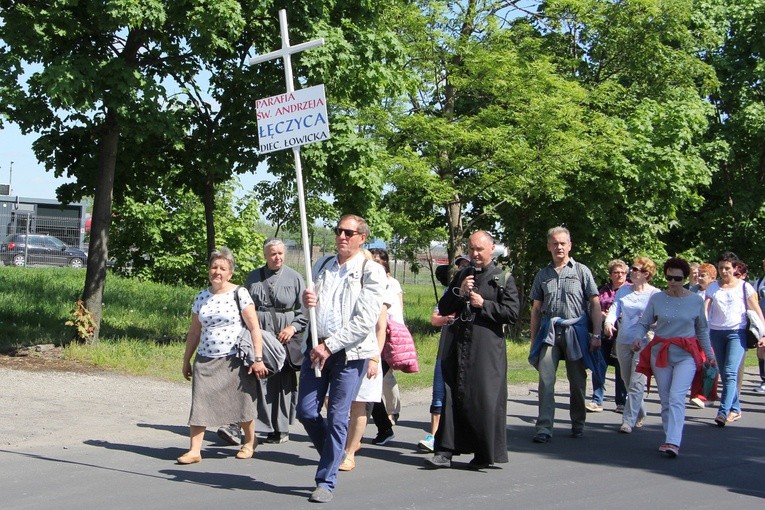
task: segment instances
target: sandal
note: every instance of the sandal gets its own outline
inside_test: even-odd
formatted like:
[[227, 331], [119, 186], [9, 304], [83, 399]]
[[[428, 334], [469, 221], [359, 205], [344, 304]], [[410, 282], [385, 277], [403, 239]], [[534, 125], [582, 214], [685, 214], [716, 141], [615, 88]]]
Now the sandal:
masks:
[[728, 415], [726, 419], [726, 423], [731, 423], [737, 421], [741, 418], [741, 413], [739, 412], [731, 411]]
[[184, 465], [192, 464], [201, 462], [202, 458], [200, 454], [195, 455], [190, 452], [187, 452], [181, 456], [177, 458], [177, 463]]
[[240, 449], [235, 456], [238, 459], [248, 459], [252, 457], [254, 453], [254, 449], [252, 447], [245, 445], [243, 445]]
[[351, 457], [346, 456], [338, 468], [339, 471], [350, 471], [354, 469], [355, 467], [355, 459]]

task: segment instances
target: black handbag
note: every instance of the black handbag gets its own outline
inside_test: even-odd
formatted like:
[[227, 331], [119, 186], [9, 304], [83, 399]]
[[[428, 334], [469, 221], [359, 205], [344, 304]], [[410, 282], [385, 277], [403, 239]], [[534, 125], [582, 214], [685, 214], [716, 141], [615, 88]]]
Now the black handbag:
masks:
[[748, 308], [747, 303], [745, 286], [745, 282], [742, 286], [744, 296], [744, 300], [746, 312], [746, 335], [745, 347], [748, 349], [757, 348], [762, 330], [759, 317], [755, 311]]

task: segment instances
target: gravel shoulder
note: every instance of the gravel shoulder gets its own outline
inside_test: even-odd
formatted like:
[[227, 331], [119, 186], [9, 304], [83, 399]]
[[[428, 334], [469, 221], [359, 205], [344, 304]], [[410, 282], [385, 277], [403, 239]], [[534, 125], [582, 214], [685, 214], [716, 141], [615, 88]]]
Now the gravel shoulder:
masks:
[[[186, 426], [191, 398], [191, 383], [177, 383], [142, 377], [127, 376], [60, 359], [54, 355], [19, 357], [0, 356], [0, 448], [33, 447], [66, 447], [95, 439], [112, 442], [131, 441], [144, 444], [156, 439], [157, 431]], [[402, 406], [428, 405], [431, 397], [430, 388], [403, 392]], [[510, 386], [510, 395], [528, 395], [529, 386]]]

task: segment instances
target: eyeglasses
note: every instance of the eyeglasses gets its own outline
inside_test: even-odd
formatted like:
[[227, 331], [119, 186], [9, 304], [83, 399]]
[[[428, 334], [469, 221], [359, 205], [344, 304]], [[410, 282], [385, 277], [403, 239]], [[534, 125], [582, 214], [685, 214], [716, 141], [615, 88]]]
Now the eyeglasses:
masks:
[[337, 227], [333, 229], [336, 236], [340, 236], [341, 234], [345, 234], [346, 237], [349, 238], [353, 237], [355, 235], [360, 234], [360, 232], [352, 230], [353, 229], [344, 229]]
[[632, 268], [631, 266], [631, 271], [636, 272], [640, 272], [646, 274], [647, 274], [650, 272], [646, 269], [637, 267], [633, 266]]
[[683, 276], [665, 275], [667, 281], [683, 282], [682, 281], [686, 278]]

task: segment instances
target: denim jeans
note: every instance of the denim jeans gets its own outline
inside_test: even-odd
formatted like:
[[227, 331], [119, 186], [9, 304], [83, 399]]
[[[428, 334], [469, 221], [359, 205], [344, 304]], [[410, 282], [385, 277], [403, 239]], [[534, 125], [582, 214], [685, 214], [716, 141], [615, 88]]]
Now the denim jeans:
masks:
[[[615, 367], [615, 381], [614, 400], [616, 405], [625, 405], [626, 401], [627, 391], [622, 377], [620, 363], [612, 356], [612, 352], [616, 350], [615, 341], [610, 339], [602, 338], [601, 343], [601, 351], [607, 364]], [[602, 406], [604, 401], [605, 387], [605, 383], [601, 386], [597, 386], [593, 377], [592, 380], [592, 402]]]
[[[348, 428], [348, 420], [351, 403], [355, 395], [355, 391], [366, 364], [364, 359], [350, 361], [346, 360], [345, 350], [341, 350], [331, 355], [326, 361], [320, 379], [315, 376], [309, 356], [305, 356], [300, 372], [300, 380], [298, 388], [297, 418], [302, 423], [320, 458], [315, 477], [316, 485], [333, 492], [336, 484], [338, 468], [343, 458]], [[327, 416], [326, 420], [320, 413], [326, 394], [329, 393]]]
[[730, 411], [741, 413], [737, 384], [739, 368], [746, 351], [745, 346], [745, 330], [716, 330], [710, 329], [710, 339], [717, 360], [722, 386], [718, 413], [727, 416]]
[[441, 361], [438, 357], [435, 362], [433, 379], [432, 390], [432, 397], [430, 409], [430, 414], [441, 414], [445, 395], [444, 381], [441, 369]]

